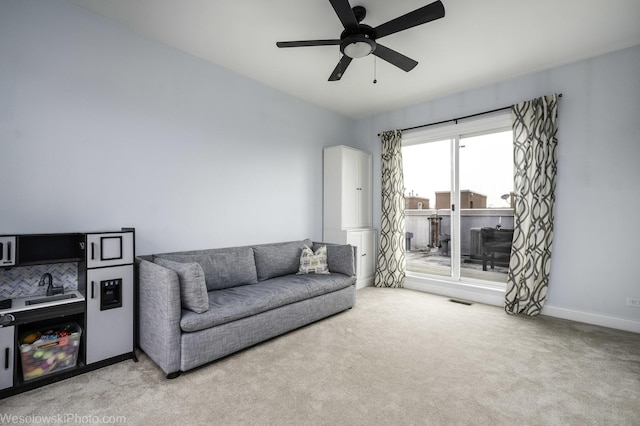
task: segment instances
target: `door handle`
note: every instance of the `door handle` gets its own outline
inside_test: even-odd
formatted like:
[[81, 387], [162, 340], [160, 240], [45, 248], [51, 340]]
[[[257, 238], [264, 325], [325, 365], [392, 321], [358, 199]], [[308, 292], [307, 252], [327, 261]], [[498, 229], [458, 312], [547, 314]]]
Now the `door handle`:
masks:
[[92, 242], [91, 245], [91, 260], [94, 260], [95, 258], [95, 243]]
[[95, 295], [94, 296], [95, 291], [94, 287], [95, 282], [93, 281], [91, 281], [91, 299], [94, 299]]
[[12, 251], [12, 246], [10, 241], [8, 242], [7, 243], [7, 257], [8, 261], [11, 261]]
[[8, 346], [6, 349], [5, 347], [5, 370], [9, 369], [9, 362], [10, 350]]

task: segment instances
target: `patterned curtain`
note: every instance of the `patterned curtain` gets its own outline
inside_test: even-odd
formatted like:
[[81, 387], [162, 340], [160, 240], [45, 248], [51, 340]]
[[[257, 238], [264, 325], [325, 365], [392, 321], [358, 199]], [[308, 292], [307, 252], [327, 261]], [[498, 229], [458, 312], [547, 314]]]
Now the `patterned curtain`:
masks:
[[374, 286], [379, 287], [403, 287], [406, 269], [405, 249], [404, 187], [402, 154], [401, 147], [401, 130], [383, 132], [381, 136], [382, 146], [382, 209], [380, 247], [378, 255]]
[[557, 106], [558, 96], [554, 94], [512, 106], [513, 131], [514, 135], [515, 198], [514, 227], [513, 243], [508, 274], [505, 309], [510, 314], [521, 313], [532, 316], [539, 315], [546, 297], [550, 265], [553, 235], [554, 208], [557, 166]]

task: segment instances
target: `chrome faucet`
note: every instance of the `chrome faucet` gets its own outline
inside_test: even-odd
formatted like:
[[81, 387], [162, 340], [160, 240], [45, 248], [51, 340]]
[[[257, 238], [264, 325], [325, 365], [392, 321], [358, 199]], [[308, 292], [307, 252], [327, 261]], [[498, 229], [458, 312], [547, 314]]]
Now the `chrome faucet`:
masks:
[[48, 281], [46, 292], [46, 296], [50, 296], [58, 294], [64, 294], [64, 286], [53, 286], [53, 279], [51, 273], [46, 273], [41, 276], [38, 286], [44, 286]]

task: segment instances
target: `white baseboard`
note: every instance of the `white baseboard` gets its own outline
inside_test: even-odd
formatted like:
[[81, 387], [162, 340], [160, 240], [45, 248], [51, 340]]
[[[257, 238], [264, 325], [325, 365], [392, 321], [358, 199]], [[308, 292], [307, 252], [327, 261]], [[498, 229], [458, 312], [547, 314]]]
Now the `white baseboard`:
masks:
[[[481, 285], [448, 282], [443, 280], [419, 278], [415, 277], [405, 277], [405, 288], [453, 298], [462, 299], [467, 301], [504, 307], [504, 289], [485, 287]], [[541, 313], [543, 315], [621, 330], [640, 333], [640, 322], [621, 318], [568, 309], [545, 304]]]
[[548, 316], [580, 322], [595, 325], [622, 330], [631, 332], [640, 333], [640, 322], [616, 317], [590, 313], [552, 306], [545, 304], [543, 307], [541, 314]]
[[356, 284], [356, 289], [360, 289], [369, 286], [373, 286], [374, 284], [374, 277], [369, 277], [365, 278], [357, 279]]

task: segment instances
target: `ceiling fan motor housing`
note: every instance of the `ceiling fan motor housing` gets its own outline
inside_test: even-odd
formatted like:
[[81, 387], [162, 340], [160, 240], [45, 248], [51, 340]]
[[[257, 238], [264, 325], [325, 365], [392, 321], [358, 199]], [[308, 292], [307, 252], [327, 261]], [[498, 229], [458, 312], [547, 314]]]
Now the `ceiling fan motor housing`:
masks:
[[352, 10], [356, 19], [358, 23], [362, 22], [366, 16], [366, 11], [365, 7], [361, 6], [353, 6]]

